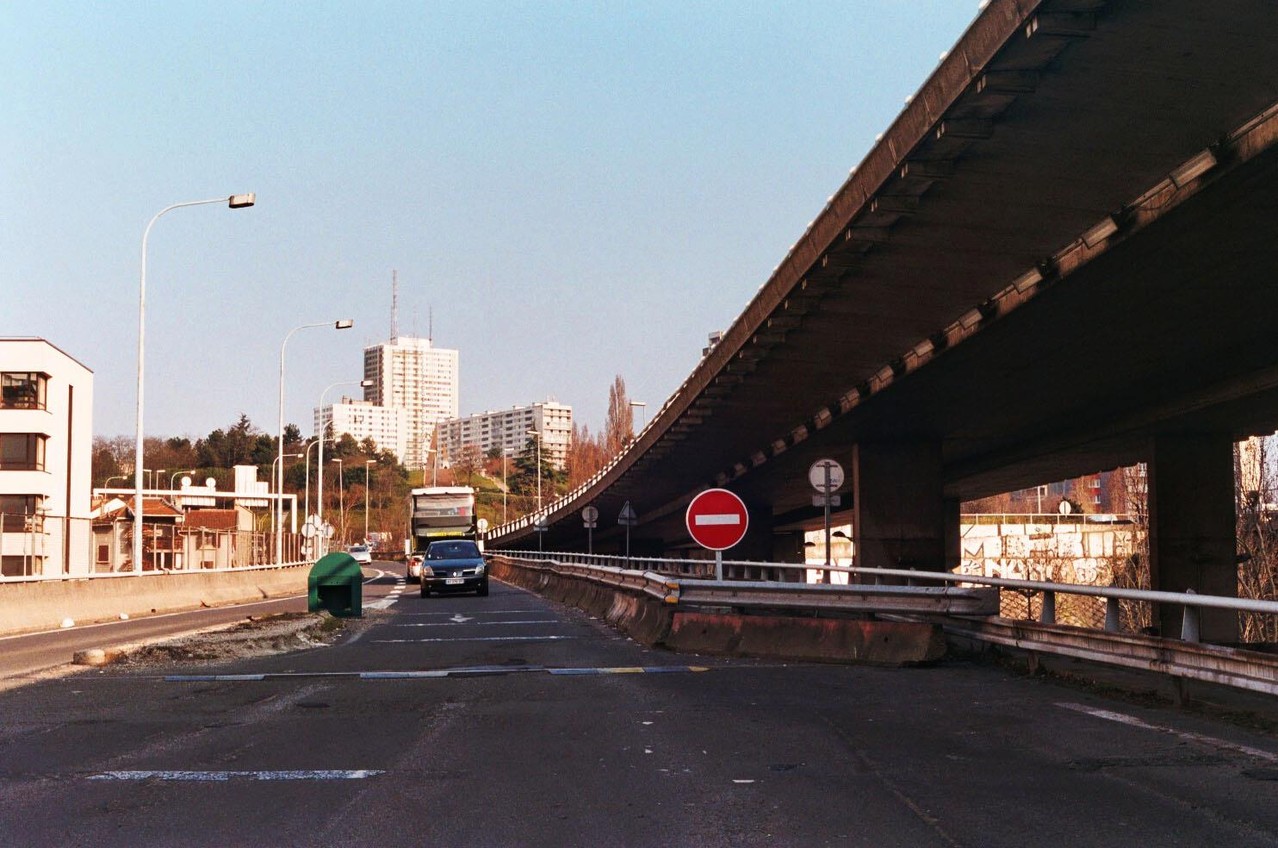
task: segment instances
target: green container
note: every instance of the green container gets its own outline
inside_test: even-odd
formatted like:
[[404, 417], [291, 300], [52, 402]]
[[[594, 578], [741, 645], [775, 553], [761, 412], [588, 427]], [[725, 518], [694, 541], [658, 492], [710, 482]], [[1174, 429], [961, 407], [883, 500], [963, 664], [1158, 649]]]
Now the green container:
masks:
[[313, 613], [324, 609], [336, 617], [362, 617], [362, 573], [359, 565], [353, 557], [343, 552], [335, 552], [322, 557], [310, 570], [308, 580], [308, 609]]

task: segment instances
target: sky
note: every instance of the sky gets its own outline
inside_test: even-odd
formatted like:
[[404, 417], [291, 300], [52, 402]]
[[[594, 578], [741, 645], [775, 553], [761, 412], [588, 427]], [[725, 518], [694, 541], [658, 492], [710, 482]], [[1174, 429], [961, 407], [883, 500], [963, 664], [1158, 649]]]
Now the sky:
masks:
[[[601, 430], [614, 377], [652, 415], [692, 371], [711, 331], [726, 329], [979, 12], [976, 0], [813, 0], [809, 2], [277, 2], [0, 2], [0, 336], [42, 336], [94, 371], [94, 434], [109, 437], [134, 433], [142, 236], [151, 218], [171, 204], [255, 192], [256, 206], [236, 211], [221, 203], [172, 210], [155, 221], [146, 249], [145, 428], [147, 435], [200, 437], [245, 415], [268, 434], [277, 430], [281, 346], [285, 339], [284, 418], [311, 433], [312, 410], [327, 385], [362, 379], [362, 349], [391, 337], [392, 270], [398, 274], [398, 330], [460, 351], [460, 413], [466, 415], [551, 399], [573, 406], [576, 422]], [[307, 328], [301, 325], [348, 318], [353, 329]]]

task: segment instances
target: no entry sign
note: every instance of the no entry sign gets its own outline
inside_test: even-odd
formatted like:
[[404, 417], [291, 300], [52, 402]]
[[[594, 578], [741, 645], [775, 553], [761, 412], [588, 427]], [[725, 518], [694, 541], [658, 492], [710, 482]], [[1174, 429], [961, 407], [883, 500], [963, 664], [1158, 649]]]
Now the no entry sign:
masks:
[[730, 490], [714, 488], [704, 491], [695, 497], [686, 510], [686, 526], [693, 540], [703, 547], [715, 551], [721, 551], [733, 547], [743, 539], [748, 527], [748, 513], [742, 500]]

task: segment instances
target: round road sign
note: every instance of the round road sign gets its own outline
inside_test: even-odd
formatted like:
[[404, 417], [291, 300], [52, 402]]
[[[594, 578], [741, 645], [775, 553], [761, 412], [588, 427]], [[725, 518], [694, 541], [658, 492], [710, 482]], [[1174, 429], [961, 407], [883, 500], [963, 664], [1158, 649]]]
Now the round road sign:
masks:
[[841, 487], [845, 479], [843, 467], [835, 460], [826, 458], [818, 460], [810, 466], [808, 477], [813, 488], [826, 494], [832, 493]]
[[581, 514], [584, 522], [591, 523], [597, 522], [599, 514], [597, 507], [590, 505], [584, 508]]
[[748, 527], [748, 513], [742, 500], [731, 491], [716, 488], [704, 491], [695, 497], [686, 510], [686, 526], [693, 540], [703, 547], [711, 550], [720, 551], [733, 547], [743, 539]]

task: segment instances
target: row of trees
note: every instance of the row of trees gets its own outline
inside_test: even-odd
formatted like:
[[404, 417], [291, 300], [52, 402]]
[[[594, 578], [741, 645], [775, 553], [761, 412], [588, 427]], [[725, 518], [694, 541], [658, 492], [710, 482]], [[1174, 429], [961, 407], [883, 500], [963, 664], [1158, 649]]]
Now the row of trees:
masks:
[[[518, 455], [504, 459], [499, 447], [485, 454], [475, 445], [465, 446], [440, 473], [427, 469], [425, 480], [443, 485], [471, 485], [480, 489], [481, 515], [494, 524], [504, 517], [512, 519], [537, 509], [539, 492], [543, 505], [588, 480], [634, 439], [634, 417], [623, 378], [618, 375], [610, 386], [608, 412], [602, 432], [594, 435], [585, 425], [574, 424], [564, 466], [555, 465], [547, 451], [540, 450], [535, 437], [529, 437]], [[348, 539], [363, 534], [364, 504], [369, 503], [369, 531], [399, 534], [404, 531], [406, 494], [411, 485], [422, 485], [422, 479], [413, 479], [391, 451], [380, 450], [370, 438], [359, 442], [346, 433], [334, 438], [330, 428], [325, 446], [325, 517], [337, 516], [336, 527], [346, 526]], [[167, 488], [181, 476], [190, 475], [198, 486], [210, 477], [223, 492], [233, 488], [233, 466], [250, 464], [258, 468], [257, 480], [271, 480], [278, 449], [277, 437], [259, 429], [242, 413], [236, 422], [193, 441], [188, 437], [147, 438], [144, 443], [145, 464], [156, 488]], [[284, 454], [304, 454], [306, 459], [285, 459], [285, 490], [303, 497], [309, 481], [312, 513], [319, 502], [317, 456], [312, 439], [304, 439], [298, 426], [289, 423], [284, 430]], [[132, 437], [94, 438], [92, 486], [105, 488], [109, 481], [122, 488], [131, 486], [135, 444]], [[340, 473], [333, 463], [341, 459]], [[488, 479], [488, 497], [482, 477]]]
[[[358, 442], [347, 433], [335, 438], [330, 428], [325, 448], [325, 475], [323, 499], [325, 517], [347, 541], [363, 537], [366, 504], [368, 531], [401, 534], [405, 520], [404, 507], [409, 486], [409, 474], [392, 452], [378, 449], [371, 438]], [[229, 427], [217, 429], [193, 442], [187, 437], [147, 438], [144, 442], [144, 460], [154, 488], [167, 489], [182, 476], [189, 475], [198, 486], [211, 477], [220, 491], [232, 490], [235, 465], [256, 465], [258, 481], [271, 481], [278, 450], [277, 438], [255, 427], [245, 414]], [[284, 490], [299, 495], [299, 507], [316, 513], [321, 497], [318, 485], [318, 452], [313, 439], [304, 439], [298, 426], [290, 424], [284, 430], [284, 454], [303, 454], [305, 458], [287, 458], [284, 462]], [[124, 436], [112, 438], [94, 437], [92, 481], [93, 487], [106, 487], [109, 480], [117, 487], [131, 487], [135, 445], [133, 439]], [[300, 504], [310, 490], [310, 504]]]

